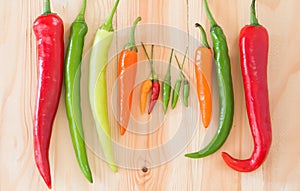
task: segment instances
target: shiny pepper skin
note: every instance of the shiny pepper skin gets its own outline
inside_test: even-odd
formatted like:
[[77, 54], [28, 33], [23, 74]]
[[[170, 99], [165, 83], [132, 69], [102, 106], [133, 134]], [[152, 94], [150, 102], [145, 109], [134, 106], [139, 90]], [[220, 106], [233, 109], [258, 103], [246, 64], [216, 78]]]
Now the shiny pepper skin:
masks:
[[49, 1], [45, 1], [47, 5], [44, 14], [38, 17], [33, 24], [33, 28], [36, 38], [37, 43], [38, 77], [36, 103], [35, 108], [33, 125], [34, 132], [33, 136], [34, 142], [34, 155], [36, 164], [40, 173], [48, 187], [51, 188], [51, 180], [49, 160], [49, 150], [52, 127], [58, 107], [62, 85], [64, 61], [64, 29], [63, 22], [57, 14], [51, 13]]
[[245, 27], [241, 30], [239, 39], [240, 55], [241, 68], [242, 72], [247, 112], [251, 131], [254, 142], [254, 149], [251, 156], [247, 159], [242, 160], [236, 159], [224, 152], [222, 154], [223, 159], [230, 167], [239, 172], [250, 172], [255, 170], [260, 167], [267, 157], [272, 143], [272, 136], [271, 121], [269, 107], [268, 85], [267, 78], [268, 53], [269, 43], [269, 37], [266, 28], [260, 25], [257, 20], [255, 12], [255, 0], [253, 0], [251, 7], [251, 24]]

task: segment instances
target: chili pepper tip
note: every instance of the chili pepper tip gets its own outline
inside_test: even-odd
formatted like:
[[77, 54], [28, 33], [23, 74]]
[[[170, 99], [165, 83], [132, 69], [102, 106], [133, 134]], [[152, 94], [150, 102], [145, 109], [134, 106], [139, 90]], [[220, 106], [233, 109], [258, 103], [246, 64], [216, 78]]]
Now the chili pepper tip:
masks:
[[118, 173], [118, 169], [115, 164], [109, 164], [110, 167], [112, 171], [116, 173], [117, 171]]
[[126, 131], [126, 128], [123, 126], [120, 127], [120, 133], [122, 137], [125, 133]]

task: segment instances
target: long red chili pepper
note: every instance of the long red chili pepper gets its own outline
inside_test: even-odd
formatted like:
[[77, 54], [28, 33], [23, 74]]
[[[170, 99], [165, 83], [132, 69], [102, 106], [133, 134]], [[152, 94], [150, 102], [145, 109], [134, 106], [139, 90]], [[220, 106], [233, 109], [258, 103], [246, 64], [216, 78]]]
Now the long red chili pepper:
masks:
[[266, 29], [258, 23], [255, 13], [255, 0], [253, 0], [251, 7], [251, 24], [245, 27], [241, 30], [239, 39], [240, 53], [240, 58], [243, 78], [247, 112], [251, 130], [254, 141], [254, 151], [249, 159], [242, 160], [234, 159], [226, 153], [222, 153], [222, 156], [225, 162], [232, 168], [241, 172], [249, 172], [256, 169], [265, 161], [271, 145], [272, 139], [272, 134], [269, 107], [267, 75], [268, 51], [268, 33]]
[[38, 76], [37, 94], [34, 118], [34, 153], [36, 164], [41, 175], [49, 188], [51, 188], [51, 178], [48, 154], [53, 122], [55, 117], [59, 102], [61, 91], [63, 74], [64, 54], [64, 44], [63, 39], [64, 31], [63, 22], [57, 14], [51, 13], [49, 0], [45, 0], [44, 14], [40, 16], [34, 21], [33, 28], [36, 37], [37, 43]]

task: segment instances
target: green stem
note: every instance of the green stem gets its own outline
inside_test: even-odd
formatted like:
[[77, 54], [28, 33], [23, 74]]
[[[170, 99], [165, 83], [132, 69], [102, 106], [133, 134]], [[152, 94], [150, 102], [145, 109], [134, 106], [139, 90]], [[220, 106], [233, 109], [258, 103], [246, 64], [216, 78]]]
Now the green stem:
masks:
[[183, 67], [185, 62], [186, 56], [188, 49], [188, 48], [187, 46], [183, 61], [181, 67], [180, 65], [177, 57], [175, 54], [175, 58], [178, 66], [180, 70], [180, 80], [183, 76], [184, 79], [185, 77], [183, 73]]
[[114, 5], [109, 15], [106, 19], [104, 23], [104, 24], [99, 28], [110, 32], [113, 31], [114, 31], [112, 22], [113, 18], [114, 15], [118, 6], [120, 0], [116, 0]]
[[135, 39], [135, 30], [138, 23], [139, 22], [141, 21], [141, 17], [138, 17], [134, 22], [133, 24], [130, 32], [130, 36], [127, 44], [125, 47], [125, 49], [129, 49], [130, 50], [135, 49], [137, 52], [137, 49]]
[[76, 19], [76, 21], [84, 21], [84, 17], [86, 9], [86, 0], [82, 0], [82, 4], [81, 9]]
[[153, 52], [154, 48], [154, 45], [152, 45], [151, 50], [151, 60], [144, 45], [142, 41], [141, 43], [142, 44], [142, 48], [143, 48], [147, 58], [150, 64], [151, 68], [151, 72], [152, 80], [157, 80], [157, 78], [153, 65], [153, 56], [154, 52], [153, 54], [154, 50]]
[[177, 56], [175, 55], [176, 62], [180, 70], [180, 74], [179, 79], [183, 78], [182, 77], [182, 69], [179, 63]]
[[151, 62], [150, 60], [151, 69], [152, 77], [154, 81], [158, 79], [157, 78], [154, 68], [153, 64], [154, 54], [154, 45], [152, 45], [151, 48]]
[[179, 61], [177, 57], [177, 55], [175, 55], [176, 62], [180, 70], [181, 70], [181, 65], [180, 67]]
[[200, 29], [202, 37], [201, 36], [202, 40], [202, 45], [203, 45], [208, 48], [210, 48], [210, 47], [207, 40], [207, 36], [205, 31], [203, 27], [198, 23], [196, 23], [195, 26], [196, 27]]
[[150, 63], [150, 58], [146, 50], [145, 46], [143, 42], [141, 42], [142, 48], [143, 48], [147, 58]]
[[183, 75], [182, 68], [179, 63], [177, 56], [175, 54], [175, 58], [178, 66], [180, 70], [179, 80], [180, 78], [181, 80]]
[[214, 25], [218, 25], [217, 24], [212, 15], [208, 6], [207, 0], [204, 0], [204, 3], [207, 15], [210, 22], [211, 27], [216, 26]]
[[260, 24], [259, 25], [258, 20], [256, 16], [255, 4], [256, 0], [252, 0], [252, 3], [250, 9], [250, 25], [257, 26], [261, 25]]
[[186, 50], [183, 61], [181, 68], [183, 69], [184, 64], [185, 62], [188, 49], [188, 48], [187, 46]]
[[170, 71], [172, 59], [173, 55], [174, 49], [172, 48], [170, 57], [169, 62], [167, 74], [171, 75], [170, 74]]
[[183, 68], [185, 63], [187, 51], [188, 51], [188, 47], [187, 47], [184, 57], [181, 67], [181, 74], [183, 78], [184, 79], [185, 79], [185, 75], [183, 73]]
[[50, 14], [51, 13], [50, 0], [44, 0], [44, 13], [42, 14]]

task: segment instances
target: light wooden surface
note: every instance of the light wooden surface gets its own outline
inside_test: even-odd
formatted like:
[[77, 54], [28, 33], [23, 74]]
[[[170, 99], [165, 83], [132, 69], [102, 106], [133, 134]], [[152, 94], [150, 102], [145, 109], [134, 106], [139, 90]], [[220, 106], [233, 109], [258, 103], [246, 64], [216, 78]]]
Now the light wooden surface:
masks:
[[[163, 117], [159, 105], [146, 128], [159, 128], [156, 132], [144, 135], [129, 132], [123, 137], [119, 136], [116, 122], [110, 109], [112, 137], [117, 144], [131, 148], [131, 152], [119, 158], [132, 157], [137, 160], [127, 162], [127, 167], [133, 167], [137, 169], [119, 168], [119, 173], [113, 174], [108, 167], [94, 152], [92, 140], [89, 144], [88, 154], [95, 184], [89, 184], [80, 171], [72, 147], [64, 105], [64, 96], [62, 96], [52, 134], [50, 155], [53, 190], [95, 190], [114, 191], [121, 190], [140, 191], [193, 190], [214, 191], [218, 190], [233, 191], [237, 190], [248, 191], [258, 190], [271, 191], [283, 190], [287, 191], [300, 190], [300, 153], [299, 149], [300, 103], [300, 66], [299, 51], [300, 37], [299, 12], [300, 2], [295, 0], [257, 0], [259, 22], [267, 27], [270, 35], [270, 48], [268, 72], [271, 114], [273, 127], [273, 142], [270, 153], [264, 165], [253, 173], [238, 173], [226, 166], [220, 155], [220, 151], [226, 151], [239, 158], [247, 158], [252, 150], [252, 138], [250, 133], [246, 114], [237, 42], [239, 31], [249, 20], [249, 10], [250, 0], [208, 0], [211, 10], [217, 21], [224, 29], [229, 45], [231, 59], [235, 101], [235, 113], [232, 131], [225, 145], [215, 154], [204, 159], [192, 160], [183, 157], [184, 153], [194, 151], [205, 145], [215, 131], [218, 120], [218, 101], [214, 99], [214, 110], [213, 123], [207, 131], [199, 124], [189, 145], [165, 164], [154, 167], [149, 156], [136, 156], [133, 148], [146, 150], [160, 145], [173, 137], [178, 128], [179, 117], [182, 111], [180, 108]], [[47, 190], [35, 166], [33, 155], [32, 124], [36, 82], [36, 60], [35, 39], [32, 29], [32, 24], [35, 18], [42, 13], [42, 1], [1, 0], [0, 13], [0, 55], [1, 60], [0, 129], [0, 191], [15, 190]], [[172, 26], [199, 40], [199, 32], [194, 27], [194, 22], [200, 22], [208, 28], [208, 23], [201, 0], [121, 0], [114, 22], [116, 31], [129, 27], [137, 16], [142, 16], [142, 24], [156, 24]], [[86, 19], [89, 27], [84, 50], [86, 54], [90, 50], [95, 32], [103, 21], [113, 5], [113, 0], [88, 0]], [[80, 9], [81, 1], [61, 0], [51, 0], [52, 10], [60, 15], [64, 21], [66, 34], [65, 39], [67, 43], [70, 25]], [[85, 124], [91, 124], [86, 129], [93, 129], [93, 123], [88, 121], [89, 110], [86, 89], [88, 65], [84, 63], [82, 67], [82, 90]], [[108, 86], [111, 88], [116, 78], [116, 65], [109, 64]], [[170, 51], [163, 48], [156, 48], [156, 59], [167, 60]], [[146, 121], [148, 117], [139, 115], [138, 103], [134, 103], [132, 116], [139, 121]], [[194, 83], [192, 62], [185, 66], [185, 71]], [[162, 159], [172, 148], [166, 148], [161, 153]], [[116, 37], [113, 47], [123, 46]], [[216, 84], [214, 83], [214, 98], [218, 98]], [[150, 170], [145, 173], [140, 170], [145, 166]], [[164, 121], [160, 126], [154, 125], [158, 121]], [[139, 87], [133, 96], [137, 99]], [[193, 60], [193, 50], [188, 53]], [[140, 52], [140, 59], [145, 59], [144, 55]], [[159, 71], [164, 75], [160, 66]]]

